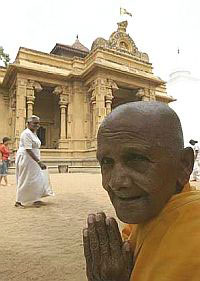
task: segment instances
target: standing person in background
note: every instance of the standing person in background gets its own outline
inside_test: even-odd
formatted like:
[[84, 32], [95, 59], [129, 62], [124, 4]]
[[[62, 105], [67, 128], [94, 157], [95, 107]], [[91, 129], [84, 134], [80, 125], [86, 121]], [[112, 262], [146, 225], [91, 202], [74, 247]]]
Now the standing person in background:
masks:
[[27, 123], [27, 127], [22, 133], [20, 137], [19, 149], [18, 149], [16, 157], [16, 169], [17, 189], [17, 193], [15, 207], [23, 207], [23, 204], [29, 203], [33, 203], [36, 207], [40, 207], [43, 203], [40, 199], [44, 194], [44, 181], [42, 171], [44, 169], [46, 169], [46, 165], [40, 161], [40, 149], [41, 143], [36, 133], [40, 125], [40, 118], [34, 115], [28, 119]]
[[194, 151], [194, 165], [193, 172], [192, 172], [190, 180], [193, 181], [200, 181], [200, 149], [198, 143], [199, 142], [192, 139], [188, 142], [191, 144]]
[[6, 137], [3, 138], [3, 143], [0, 147], [0, 186], [3, 178], [5, 182], [5, 186], [8, 186], [8, 182], [7, 177], [9, 161], [10, 152], [9, 148], [9, 144], [11, 140], [10, 138]]

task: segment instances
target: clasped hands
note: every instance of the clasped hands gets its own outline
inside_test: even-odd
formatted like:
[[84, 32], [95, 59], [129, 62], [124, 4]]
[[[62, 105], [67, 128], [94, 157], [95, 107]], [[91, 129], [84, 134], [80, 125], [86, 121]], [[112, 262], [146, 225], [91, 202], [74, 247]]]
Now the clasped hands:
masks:
[[130, 277], [133, 267], [133, 257], [130, 246], [128, 241], [123, 242], [121, 237], [117, 222], [114, 218], [106, 218], [106, 215], [103, 213], [97, 213], [97, 215], [92, 214], [88, 216], [88, 227], [83, 230], [83, 238], [84, 252], [86, 263], [86, 272], [88, 281], [129, 281]]

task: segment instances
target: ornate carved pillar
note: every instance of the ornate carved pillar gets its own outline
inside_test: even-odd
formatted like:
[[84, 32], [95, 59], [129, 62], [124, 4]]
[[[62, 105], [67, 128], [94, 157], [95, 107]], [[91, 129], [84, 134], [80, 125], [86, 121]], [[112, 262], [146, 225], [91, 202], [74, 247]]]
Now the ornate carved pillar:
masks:
[[114, 98], [113, 93], [117, 90], [119, 89], [117, 85], [113, 80], [107, 79], [107, 93], [105, 98], [106, 108], [106, 114], [107, 116], [110, 112], [111, 114], [112, 108], [112, 99]]
[[61, 120], [60, 138], [61, 140], [65, 140], [66, 138], [66, 110], [68, 102], [66, 101], [65, 96], [61, 95], [60, 94], [60, 99], [59, 104], [60, 108]]
[[84, 102], [84, 138], [87, 139], [90, 137], [90, 97], [88, 93], [88, 88], [84, 87], [83, 86]]
[[112, 94], [112, 90], [110, 90], [111, 93], [107, 95], [106, 96], [106, 101], [105, 99], [106, 105], [106, 114], [107, 116], [110, 112], [111, 114], [112, 108], [112, 101], [113, 97]]
[[58, 86], [55, 88], [53, 93], [59, 96], [60, 117], [60, 136], [58, 144], [58, 147], [61, 148], [65, 149], [68, 148], [67, 139], [67, 117], [68, 113], [69, 95], [68, 88], [64, 86]]
[[15, 137], [15, 131], [16, 115], [16, 89], [14, 89], [11, 96], [11, 111], [12, 109], [11, 118], [11, 134], [13, 141]]
[[93, 116], [92, 121], [93, 129], [93, 133], [92, 135], [95, 139], [97, 134], [99, 127], [106, 115], [110, 113], [112, 109], [112, 104], [113, 94], [112, 96], [113, 91], [118, 89], [118, 88], [117, 84], [113, 81], [109, 79], [99, 78], [98, 78], [94, 81], [93, 81], [89, 90], [92, 94], [92, 98], [91, 99]]
[[92, 138], [95, 138], [96, 136], [96, 127], [97, 123], [96, 122], [96, 96], [93, 94], [91, 98], [92, 110]]
[[26, 112], [26, 92], [27, 80], [18, 78], [16, 84], [16, 111], [15, 130], [15, 142], [14, 146], [16, 150], [18, 148], [20, 135], [25, 128]]
[[42, 88], [38, 82], [33, 81], [29, 80], [27, 84], [27, 101], [26, 99], [27, 103], [27, 118], [31, 117], [33, 115], [33, 111], [35, 96], [35, 92], [39, 92], [43, 89]]
[[143, 89], [139, 89], [136, 95], [137, 95], [137, 97], [141, 98], [142, 101], [154, 101], [156, 100], [155, 91], [153, 89], [145, 88], [141, 88]]

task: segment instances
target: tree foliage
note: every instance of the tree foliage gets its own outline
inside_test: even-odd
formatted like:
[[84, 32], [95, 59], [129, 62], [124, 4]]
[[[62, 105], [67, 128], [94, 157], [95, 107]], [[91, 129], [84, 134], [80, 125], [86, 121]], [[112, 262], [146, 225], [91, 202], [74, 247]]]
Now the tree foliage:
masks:
[[3, 62], [5, 66], [6, 67], [7, 67], [10, 60], [9, 54], [6, 54], [4, 51], [3, 47], [0, 46], [0, 60], [3, 61]]

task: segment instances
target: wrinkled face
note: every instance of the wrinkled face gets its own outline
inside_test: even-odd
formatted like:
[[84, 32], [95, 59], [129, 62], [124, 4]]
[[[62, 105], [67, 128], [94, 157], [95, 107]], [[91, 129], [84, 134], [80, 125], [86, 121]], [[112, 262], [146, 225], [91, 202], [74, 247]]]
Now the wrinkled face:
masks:
[[163, 148], [154, 145], [148, 138], [148, 133], [134, 133], [134, 127], [132, 132], [126, 132], [122, 129], [117, 132], [113, 132], [110, 129], [102, 130], [98, 137], [98, 142], [97, 157], [101, 165], [102, 177], [102, 183], [103, 187], [108, 193], [117, 215], [120, 220], [124, 222], [133, 224], [137, 223], [141, 223], [149, 219], [158, 214], [175, 192], [178, 170], [177, 159]]
[[36, 118], [34, 119], [32, 119], [34, 120], [28, 123], [28, 128], [33, 131], [35, 132], [39, 129], [40, 125], [40, 120]]

